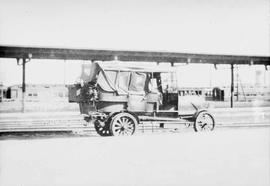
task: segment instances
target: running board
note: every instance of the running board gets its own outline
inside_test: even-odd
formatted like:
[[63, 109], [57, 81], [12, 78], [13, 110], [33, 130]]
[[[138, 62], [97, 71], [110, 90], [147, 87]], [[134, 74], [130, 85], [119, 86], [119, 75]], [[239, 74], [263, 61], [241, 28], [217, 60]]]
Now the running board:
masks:
[[172, 122], [181, 122], [185, 121], [188, 122], [183, 118], [177, 118], [165, 117], [149, 116], [139, 116], [139, 120], [142, 121], [157, 121], [155, 122], [162, 121], [160, 122], [164, 121], [165, 123], [165, 121]]

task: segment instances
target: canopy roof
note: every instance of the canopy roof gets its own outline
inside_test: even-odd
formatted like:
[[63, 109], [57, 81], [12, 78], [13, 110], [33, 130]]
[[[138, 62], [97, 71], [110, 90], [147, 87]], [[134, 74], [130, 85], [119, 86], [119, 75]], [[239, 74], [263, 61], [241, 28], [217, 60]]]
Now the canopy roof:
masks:
[[81, 60], [104, 61], [111, 61], [116, 58], [120, 61], [134, 61], [157, 62], [180, 63], [197, 63], [220, 64], [249, 64], [270, 65], [270, 56], [254, 56], [232, 55], [210, 54], [186, 53], [167, 52], [159, 51], [135, 51], [113, 50], [100, 50], [86, 49], [64, 48], [40, 47], [18, 46], [0, 46], [0, 58], [22, 58], [45, 59]]

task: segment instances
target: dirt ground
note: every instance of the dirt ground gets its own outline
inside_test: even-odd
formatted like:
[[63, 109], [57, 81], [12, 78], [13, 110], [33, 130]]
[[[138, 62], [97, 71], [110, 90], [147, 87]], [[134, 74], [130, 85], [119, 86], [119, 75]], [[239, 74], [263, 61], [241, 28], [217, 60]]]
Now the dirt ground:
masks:
[[129, 137], [106, 137], [108, 138], [95, 137], [41, 138], [23, 139], [19, 140], [15, 139], [0, 141], [0, 186], [7, 186], [72, 185], [171, 185], [192, 185], [225, 186], [229, 185], [242, 186], [270, 186], [270, 127], [262, 128], [231, 129], [217, 130], [213, 132], [203, 133], [186, 132], [180, 133], [170, 133], [146, 135], [140, 135]]

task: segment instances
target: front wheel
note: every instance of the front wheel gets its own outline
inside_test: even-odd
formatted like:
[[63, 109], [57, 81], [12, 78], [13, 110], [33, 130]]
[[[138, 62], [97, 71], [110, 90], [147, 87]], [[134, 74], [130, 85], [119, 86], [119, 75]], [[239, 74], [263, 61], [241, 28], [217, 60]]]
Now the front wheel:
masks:
[[132, 135], [136, 132], [138, 123], [135, 117], [129, 113], [126, 113], [122, 112], [124, 113], [119, 113], [114, 116], [110, 124], [110, 133], [114, 136], [128, 136]]
[[194, 129], [196, 132], [203, 131], [210, 131], [214, 130], [215, 125], [215, 121], [213, 116], [209, 113], [205, 111], [201, 111], [203, 112], [200, 112], [196, 115], [194, 125]]

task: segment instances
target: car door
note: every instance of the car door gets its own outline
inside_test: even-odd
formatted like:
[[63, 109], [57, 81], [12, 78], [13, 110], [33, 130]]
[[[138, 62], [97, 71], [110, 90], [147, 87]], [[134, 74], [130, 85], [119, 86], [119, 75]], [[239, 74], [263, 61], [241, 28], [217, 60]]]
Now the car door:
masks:
[[146, 108], [146, 97], [145, 87], [147, 79], [147, 73], [139, 72], [132, 72], [129, 86], [128, 101], [128, 110], [134, 112], [145, 112]]

